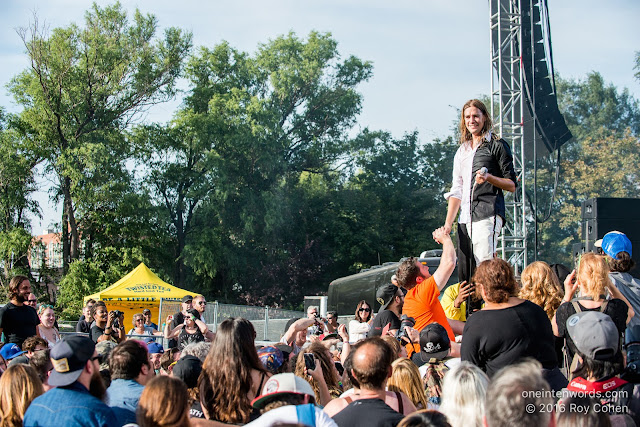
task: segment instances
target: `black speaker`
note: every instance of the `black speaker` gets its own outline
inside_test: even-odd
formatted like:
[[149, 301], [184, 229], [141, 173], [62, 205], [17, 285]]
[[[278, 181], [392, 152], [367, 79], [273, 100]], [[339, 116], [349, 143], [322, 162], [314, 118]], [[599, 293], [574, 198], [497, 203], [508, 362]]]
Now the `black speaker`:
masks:
[[632, 244], [632, 258], [636, 264], [636, 268], [629, 272], [635, 277], [640, 278], [640, 217], [637, 212], [640, 212], [640, 199], [616, 198], [594, 198], [585, 200], [582, 204], [582, 235], [583, 245], [586, 251], [593, 251], [593, 242], [604, 237], [605, 234], [611, 231], [619, 231], [623, 233], [628, 237]]
[[553, 84], [553, 70], [549, 66], [551, 58], [547, 58], [547, 51], [545, 41], [550, 48], [552, 42], [544, 37], [543, 26], [547, 25], [541, 18], [540, 8], [544, 6], [542, 1], [526, 0], [521, 2], [522, 68], [524, 75], [523, 97], [525, 101], [523, 121], [523, 135], [525, 142], [525, 158], [532, 159], [535, 145], [537, 157], [541, 157], [551, 153], [570, 140], [572, 136], [558, 107], [556, 94]]

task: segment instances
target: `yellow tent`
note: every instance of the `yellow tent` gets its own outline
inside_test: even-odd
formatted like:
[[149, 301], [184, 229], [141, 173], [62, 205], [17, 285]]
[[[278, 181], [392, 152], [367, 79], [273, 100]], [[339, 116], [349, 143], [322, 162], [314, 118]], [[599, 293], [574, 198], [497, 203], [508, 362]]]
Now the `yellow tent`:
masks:
[[109, 287], [92, 295], [84, 297], [85, 302], [91, 299], [104, 301], [109, 310], [122, 310], [125, 314], [124, 326], [127, 333], [132, 327], [132, 316], [146, 308], [151, 309], [152, 319], [160, 328], [165, 319], [159, 319], [160, 300], [180, 302], [183, 296], [188, 295], [196, 296], [198, 294], [171, 285], [163, 281], [142, 262], [140, 265]]

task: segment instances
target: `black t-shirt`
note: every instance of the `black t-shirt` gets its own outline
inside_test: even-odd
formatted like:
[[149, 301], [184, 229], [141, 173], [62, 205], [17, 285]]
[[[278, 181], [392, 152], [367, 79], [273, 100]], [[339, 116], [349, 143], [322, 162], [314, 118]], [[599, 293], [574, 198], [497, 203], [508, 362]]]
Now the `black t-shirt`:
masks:
[[[571, 302], [565, 302], [559, 306], [556, 312], [556, 320], [559, 336], [563, 338], [567, 339], [569, 354], [570, 360], [576, 351], [575, 345], [567, 332], [566, 325], [567, 319], [576, 312]], [[611, 317], [619, 332], [621, 337], [626, 329], [626, 321], [628, 314], [628, 307], [624, 301], [620, 299], [615, 298], [608, 301], [604, 313]], [[583, 312], [590, 311], [600, 311], [600, 307], [589, 309], [582, 306], [578, 300], [577, 302]]]
[[37, 326], [40, 322], [35, 309], [27, 305], [17, 306], [10, 302], [0, 309], [0, 326], [5, 336], [5, 342], [10, 343], [14, 343], [21, 347], [25, 339], [37, 334]]
[[90, 331], [90, 335], [92, 340], [96, 343], [100, 336], [104, 334], [105, 329], [98, 327], [96, 323], [91, 327]]
[[91, 329], [91, 325], [83, 316], [78, 322], [76, 326], [76, 332], [83, 333], [90, 333]]
[[188, 344], [193, 343], [201, 342], [206, 339], [198, 327], [196, 332], [192, 334], [188, 333], [183, 327], [178, 337], [178, 343], [177, 345], [180, 350], [183, 350]]
[[461, 350], [461, 360], [470, 362], [479, 367], [491, 377], [501, 368], [516, 363], [525, 357], [532, 357], [541, 363], [543, 368], [552, 369], [558, 366], [554, 345], [554, 337], [549, 319], [543, 309], [530, 301], [525, 301], [515, 306], [496, 310], [483, 309], [475, 313], [468, 319], [464, 328]]
[[368, 334], [368, 337], [381, 336], [383, 330], [387, 324], [390, 324], [389, 330], [396, 330], [400, 328], [401, 322], [397, 315], [393, 312], [389, 310], [383, 310], [377, 314], [372, 323], [371, 328]]
[[332, 417], [339, 427], [395, 427], [405, 416], [394, 410], [382, 400], [377, 398], [371, 399], [360, 399], [352, 402], [342, 410]]

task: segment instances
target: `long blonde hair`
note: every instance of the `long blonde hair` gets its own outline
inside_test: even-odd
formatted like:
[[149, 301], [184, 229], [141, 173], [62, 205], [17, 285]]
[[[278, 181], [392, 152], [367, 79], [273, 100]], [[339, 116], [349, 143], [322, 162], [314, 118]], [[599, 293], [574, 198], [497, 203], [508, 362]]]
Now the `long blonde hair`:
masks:
[[393, 371], [391, 376], [387, 382], [387, 389], [390, 391], [398, 391], [406, 394], [418, 409], [427, 409], [427, 401], [423, 383], [418, 369], [414, 362], [406, 358], [400, 358], [395, 360], [392, 364]]
[[471, 99], [464, 104], [461, 110], [461, 116], [459, 126], [460, 135], [460, 139], [459, 143], [463, 144], [468, 141], [472, 140], [472, 135], [469, 131], [466, 126], [465, 119], [465, 109], [472, 107], [478, 108], [482, 112], [485, 117], [485, 122], [483, 127], [481, 131], [483, 135], [492, 129], [493, 125], [491, 116], [489, 113], [487, 108], [484, 103], [477, 99]]
[[0, 378], [0, 425], [12, 427], [15, 426], [22, 426], [24, 415], [28, 407], [34, 399], [44, 393], [43, 385], [37, 374], [36, 370], [31, 366], [23, 364], [15, 364], [8, 367]]
[[594, 300], [599, 300], [601, 295], [603, 295], [607, 287], [611, 282], [608, 275], [609, 269], [605, 257], [592, 253], [585, 253], [581, 258], [576, 277], [579, 284], [585, 295], [590, 297]]
[[557, 277], [546, 262], [536, 261], [527, 266], [521, 274], [522, 287], [519, 293], [519, 297], [530, 301], [543, 308], [549, 319], [552, 319], [563, 298], [564, 293]]

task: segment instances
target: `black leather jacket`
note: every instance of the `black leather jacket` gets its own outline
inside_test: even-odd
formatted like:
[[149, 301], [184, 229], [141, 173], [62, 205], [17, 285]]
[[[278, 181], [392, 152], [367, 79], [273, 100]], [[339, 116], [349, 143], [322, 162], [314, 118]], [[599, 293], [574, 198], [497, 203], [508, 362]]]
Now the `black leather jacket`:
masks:
[[[487, 168], [489, 173], [497, 177], [511, 179], [517, 185], [517, 178], [513, 164], [513, 160], [512, 153], [508, 144], [505, 140], [492, 137], [491, 141], [483, 140], [482, 144], [478, 147], [473, 159], [472, 168], [474, 178], [471, 181], [472, 187], [475, 182], [475, 172], [483, 167]], [[495, 215], [500, 216], [506, 225], [505, 210], [505, 204], [503, 190], [487, 182], [476, 186], [472, 191], [471, 210], [471, 218], [472, 222], [488, 218]]]

